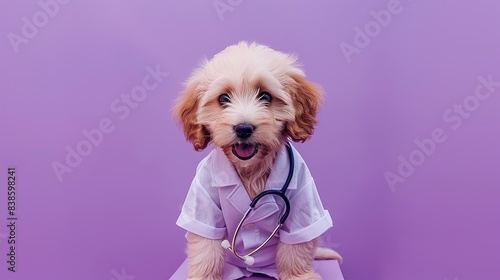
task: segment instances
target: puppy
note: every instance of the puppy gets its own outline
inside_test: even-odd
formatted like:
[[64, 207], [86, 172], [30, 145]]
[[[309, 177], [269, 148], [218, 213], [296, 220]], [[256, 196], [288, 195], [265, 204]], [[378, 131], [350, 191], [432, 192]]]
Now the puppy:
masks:
[[[306, 80], [304, 73], [297, 65], [295, 57], [255, 43], [240, 42], [227, 48], [197, 68], [187, 82], [186, 88], [176, 101], [174, 113], [181, 123], [186, 137], [198, 152], [212, 143], [214, 148], [209, 155], [200, 162], [177, 223], [181, 227], [187, 230], [188, 279], [236, 279], [258, 273], [285, 280], [300, 279], [322, 279], [314, 270], [312, 264], [314, 258], [342, 259], [334, 250], [318, 247], [318, 237], [333, 225], [328, 211], [324, 210], [312, 177], [305, 163], [296, 150], [292, 147], [295, 160], [293, 176], [286, 194], [290, 202], [290, 215], [278, 233], [258, 252], [253, 255], [255, 261], [253, 265], [248, 265], [220, 245], [223, 239], [232, 240], [237, 225], [254, 197], [266, 189], [280, 189], [287, 175], [290, 162], [285, 147], [288, 141], [303, 142], [312, 136], [316, 122], [316, 116], [322, 100], [322, 92], [319, 86]], [[259, 246], [270, 234], [278, 222], [282, 205], [272, 198], [260, 204], [245, 222], [236, 240], [236, 249], [242, 255]]]

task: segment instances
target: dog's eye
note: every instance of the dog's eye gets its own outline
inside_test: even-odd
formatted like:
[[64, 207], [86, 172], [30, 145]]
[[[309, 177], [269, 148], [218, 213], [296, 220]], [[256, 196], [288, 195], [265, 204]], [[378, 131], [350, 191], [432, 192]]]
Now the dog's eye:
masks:
[[260, 101], [264, 101], [262, 102], [270, 103], [272, 99], [272, 97], [269, 92], [263, 91], [258, 95], [259, 102]]
[[218, 100], [220, 104], [221, 105], [225, 105], [226, 103], [230, 103], [231, 101], [231, 100], [230, 96], [226, 93], [224, 93], [219, 96]]

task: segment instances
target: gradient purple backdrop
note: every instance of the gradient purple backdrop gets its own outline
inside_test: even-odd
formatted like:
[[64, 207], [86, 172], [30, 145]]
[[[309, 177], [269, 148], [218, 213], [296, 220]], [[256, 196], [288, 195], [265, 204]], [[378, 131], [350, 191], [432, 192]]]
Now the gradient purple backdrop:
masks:
[[[202, 57], [214, 55], [228, 45], [244, 40], [261, 42], [281, 51], [297, 53], [309, 78], [325, 87], [326, 101], [319, 116], [319, 125], [311, 141], [296, 145], [312, 171], [326, 208], [331, 211], [336, 226], [325, 235], [325, 243], [343, 254], [345, 261], [342, 267], [346, 279], [417, 280], [500, 279], [499, 253], [500, 249], [500, 87], [494, 84], [480, 88], [482, 100], [474, 96], [480, 77], [500, 82], [500, 2], [492, 0], [462, 1], [403, 0], [313, 1], [151, 1], [73, 1], [53, 7], [51, 16], [44, 17], [39, 1], [24, 1], [1, 1], [0, 9], [0, 136], [0, 279], [101, 280], [116, 279], [154, 280], [167, 279], [184, 258], [184, 232], [174, 224], [198, 162], [208, 152], [196, 153], [184, 139], [169, 110], [183, 83]], [[17, 167], [18, 182], [17, 273], [7, 272], [6, 181], [7, 166]], [[64, 164], [68, 146], [74, 149], [86, 138], [82, 131], [96, 129], [106, 117], [114, 129], [59, 181], [52, 167], [54, 161]], [[156, 66], [168, 73], [128, 114], [116, 112], [122, 94], [129, 95]], [[441, 129], [443, 143], [427, 144], [427, 155], [419, 151], [416, 142], [431, 138], [434, 129]], [[417, 164], [412, 173], [406, 165], [399, 175], [400, 156]], [[384, 175], [387, 171], [402, 177], [391, 189]], [[460, 115], [453, 106], [465, 102], [470, 112]], [[39, 25], [36, 32], [25, 26], [24, 18]], [[370, 32], [369, 42], [356, 28]], [[392, 9], [390, 20], [380, 10]], [[342, 51], [349, 43], [351, 55]]]

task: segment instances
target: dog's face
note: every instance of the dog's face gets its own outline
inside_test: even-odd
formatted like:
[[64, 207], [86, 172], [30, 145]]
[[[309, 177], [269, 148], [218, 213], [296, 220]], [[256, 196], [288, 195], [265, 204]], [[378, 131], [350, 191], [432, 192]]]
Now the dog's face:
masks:
[[248, 166], [257, 163], [271, 151], [276, 151], [288, 136], [295, 141], [304, 141], [312, 135], [316, 121], [315, 116], [319, 108], [322, 92], [318, 86], [306, 80], [302, 71], [296, 66], [294, 57], [254, 43], [250, 44], [243, 42], [236, 45], [229, 46], [209, 61], [205, 61], [201, 67], [195, 71], [188, 81], [186, 89], [178, 98], [173, 112], [181, 120], [187, 139], [192, 142], [196, 150], [202, 150], [211, 142], [222, 149], [231, 161], [242, 166]]

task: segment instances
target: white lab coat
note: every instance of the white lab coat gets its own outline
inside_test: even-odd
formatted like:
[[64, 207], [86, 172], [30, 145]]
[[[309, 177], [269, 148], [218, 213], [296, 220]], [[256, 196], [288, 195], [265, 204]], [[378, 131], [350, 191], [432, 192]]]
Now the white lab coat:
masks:
[[[214, 148], [209, 155], [200, 162], [176, 224], [186, 230], [209, 239], [227, 239], [231, 242], [235, 229], [248, 208], [251, 201], [243, 185], [232, 164], [220, 148]], [[263, 273], [273, 277], [278, 278], [275, 265], [276, 251], [278, 241], [289, 244], [306, 242], [318, 237], [332, 226], [332, 220], [328, 211], [324, 209], [312, 177], [306, 164], [296, 149], [292, 147], [295, 161], [294, 172], [286, 194], [290, 202], [290, 215], [276, 236], [270, 240], [268, 244], [253, 256], [256, 262], [250, 267], [237, 258], [228, 250], [226, 254], [226, 263], [224, 271], [224, 280], [231, 280], [250, 275], [252, 273]], [[263, 243], [278, 223], [282, 204], [281, 199], [269, 195], [260, 200], [257, 206], [246, 219], [238, 235], [236, 247], [241, 256]], [[289, 161], [286, 148], [284, 145], [277, 156], [265, 189], [281, 189], [286, 179], [289, 169]]]

